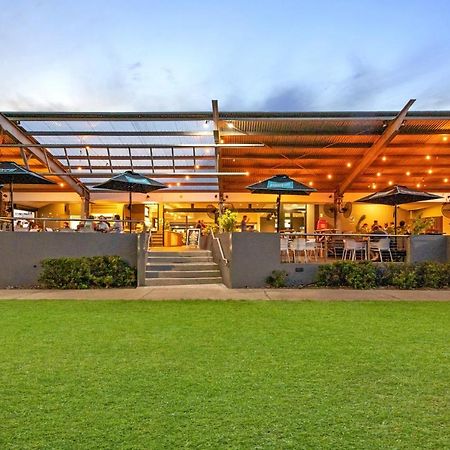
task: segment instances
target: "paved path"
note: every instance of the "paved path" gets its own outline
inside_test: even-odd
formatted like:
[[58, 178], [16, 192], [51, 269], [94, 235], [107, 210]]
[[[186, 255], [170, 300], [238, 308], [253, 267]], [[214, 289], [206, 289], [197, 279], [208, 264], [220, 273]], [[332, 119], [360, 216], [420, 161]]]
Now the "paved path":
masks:
[[229, 289], [222, 285], [197, 285], [195, 286], [151, 287], [143, 287], [135, 289], [73, 290], [0, 290], [0, 300], [13, 299], [35, 300], [42, 299], [109, 300], [178, 300], [201, 299], [224, 300], [283, 300], [300, 301], [304, 300], [325, 301], [357, 301], [366, 300], [399, 301], [403, 300], [414, 301], [450, 301], [450, 290], [412, 290], [408, 291], [396, 290], [371, 290], [363, 291], [344, 289]]

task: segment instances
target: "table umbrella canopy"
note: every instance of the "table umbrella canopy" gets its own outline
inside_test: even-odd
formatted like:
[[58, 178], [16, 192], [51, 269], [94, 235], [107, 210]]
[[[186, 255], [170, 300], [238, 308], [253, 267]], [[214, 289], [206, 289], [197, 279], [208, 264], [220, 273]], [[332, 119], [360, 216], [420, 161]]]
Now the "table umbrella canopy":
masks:
[[132, 223], [131, 219], [132, 215], [132, 192], [147, 193], [157, 190], [167, 188], [166, 185], [137, 173], [130, 171], [114, 176], [104, 183], [94, 186], [94, 188], [129, 192], [129, 212], [130, 216], [129, 227], [129, 231], [131, 234], [131, 227]]
[[252, 193], [287, 195], [308, 195], [312, 192], [316, 192], [316, 189], [307, 186], [293, 179], [286, 175], [278, 175], [251, 185], [247, 187]]
[[280, 230], [281, 200], [281, 195], [308, 195], [312, 192], [316, 192], [316, 189], [307, 186], [283, 174], [281, 174], [251, 185], [246, 188], [256, 194], [274, 194], [278, 195], [277, 200], [277, 232], [281, 231]]
[[441, 196], [411, 189], [405, 186], [399, 185], [395, 185], [379, 191], [357, 200], [360, 203], [368, 203], [389, 205], [394, 206], [407, 203], [417, 202], [442, 198]]
[[161, 183], [134, 172], [130, 171], [126, 171], [124, 173], [114, 176], [104, 183], [94, 186], [94, 188], [111, 190], [132, 192], [147, 193], [157, 190], [167, 188], [167, 186]]
[[[0, 165], [0, 183], [6, 184], [10, 184], [10, 192], [11, 212], [13, 217], [14, 208], [13, 187], [14, 184], [57, 184], [36, 173], [28, 170], [20, 166], [14, 162], [2, 162]], [[14, 232], [14, 219], [11, 217], [11, 228]]]
[[399, 185], [395, 185], [379, 191], [357, 200], [358, 203], [365, 203], [380, 204], [394, 206], [394, 225], [395, 235], [397, 232], [397, 206], [402, 204], [442, 198], [441, 196], [411, 189], [405, 186]]
[[2, 162], [0, 165], [0, 184], [57, 184], [52, 181], [47, 179], [40, 175], [34, 172], [28, 170], [24, 168], [13, 162]]

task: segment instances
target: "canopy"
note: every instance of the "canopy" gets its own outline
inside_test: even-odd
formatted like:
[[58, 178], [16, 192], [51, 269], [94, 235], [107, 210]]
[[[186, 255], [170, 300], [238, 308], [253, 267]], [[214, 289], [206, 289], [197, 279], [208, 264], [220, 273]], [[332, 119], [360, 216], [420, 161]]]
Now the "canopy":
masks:
[[132, 221], [131, 223], [132, 213], [132, 192], [146, 193], [165, 188], [167, 187], [166, 185], [137, 173], [131, 171], [127, 171], [123, 173], [115, 176], [104, 183], [94, 186], [94, 188], [129, 192], [129, 212], [130, 218], [129, 227], [129, 231], [131, 234]]
[[405, 186], [399, 185], [395, 185], [379, 191], [357, 200], [360, 203], [368, 203], [388, 205], [394, 206], [394, 228], [396, 234], [397, 232], [397, 206], [401, 204], [431, 200], [442, 198], [441, 196], [411, 189]]
[[288, 175], [280, 174], [273, 177], [251, 185], [247, 187], [252, 193], [259, 194], [274, 194], [278, 195], [277, 202], [277, 232], [281, 231], [280, 230], [281, 202], [281, 195], [308, 195], [312, 192], [316, 192], [316, 189], [307, 186], [291, 178]]
[[0, 164], [0, 183], [10, 184], [10, 192], [11, 212], [12, 216], [11, 223], [11, 228], [14, 232], [14, 207], [13, 184], [57, 184], [36, 173], [28, 170], [20, 166], [14, 162], [4, 162]]

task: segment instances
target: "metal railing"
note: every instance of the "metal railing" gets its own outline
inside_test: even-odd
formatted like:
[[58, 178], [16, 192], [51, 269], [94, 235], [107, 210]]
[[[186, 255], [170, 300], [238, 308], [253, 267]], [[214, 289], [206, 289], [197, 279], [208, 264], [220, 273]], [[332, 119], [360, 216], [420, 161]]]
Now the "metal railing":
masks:
[[366, 233], [313, 233], [287, 232], [280, 234], [280, 257], [282, 263], [297, 262], [311, 263], [320, 262], [329, 262], [341, 259], [383, 261], [407, 261], [407, 256], [409, 235], [402, 234]]
[[[106, 232], [121, 233], [130, 232], [131, 225], [131, 232], [138, 233], [148, 232], [145, 222], [141, 220], [122, 220], [106, 219], [102, 220], [97, 218], [92, 219], [45, 217], [36, 218], [18, 217], [0, 217], [0, 232], [59, 232]], [[26, 224], [26, 227], [18, 226], [19, 222]], [[15, 225], [13, 230], [12, 223], [14, 220]], [[97, 226], [101, 223], [103, 225]]]
[[221, 258], [225, 263], [227, 266], [229, 262], [227, 258], [225, 257], [220, 239], [217, 237], [215, 235], [212, 229], [211, 232], [212, 239], [216, 241], [218, 246], [221, 257]]

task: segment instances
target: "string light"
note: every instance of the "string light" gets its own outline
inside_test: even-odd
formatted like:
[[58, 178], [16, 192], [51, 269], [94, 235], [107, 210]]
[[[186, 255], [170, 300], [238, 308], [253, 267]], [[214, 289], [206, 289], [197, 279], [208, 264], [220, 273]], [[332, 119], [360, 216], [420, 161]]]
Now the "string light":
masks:
[[420, 188], [421, 186], [420, 182], [419, 184], [418, 182], [416, 185], [417, 188]]
[[349, 169], [352, 165], [352, 163], [351, 162], [347, 162], [347, 164], [346, 164]]
[[327, 177], [328, 179], [332, 179], [332, 175], [330, 174], [328, 174]]
[[77, 170], [80, 171], [83, 169], [81, 167], [77, 167]]
[[182, 184], [179, 182], [177, 182], [176, 185], [179, 186]]
[[431, 158], [431, 156], [430, 155], [426, 155], [425, 159], [430, 160]]
[[190, 179], [190, 177], [191, 176], [187, 175], [186, 174], [185, 179]]
[[62, 182], [58, 184], [62, 187], [64, 187], [64, 183], [63, 184]]
[[196, 169], [199, 169], [200, 167], [197, 163], [195, 166]]
[[310, 180], [308, 184], [310, 185], [308, 186], [313, 186], [313, 182], [311, 181]]
[[387, 157], [386, 159], [386, 156], [384, 156], [381, 158], [383, 162], [386, 161]]
[[442, 140], [446, 142], [448, 139], [448, 137], [447, 136], [443, 136]]
[[388, 183], [390, 187], [391, 186], [393, 185], [393, 181], [389, 181]]
[[372, 185], [372, 189], [376, 189], [377, 186], [374, 182]]
[[427, 173], [431, 175], [433, 172], [432, 168], [431, 170], [430, 168], [427, 172], [429, 172]]
[[448, 178], [444, 178], [443, 182], [444, 180], [444, 183], [446, 183], [448, 182]]
[[409, 172], [408, 170], [406, 173], [407, 176], [410, 176], [411, 174], [410, 170]]
[[377, 172], [376, 176], [377, 174], [377, 177], [379, 177], [381, 176], [381, 172]]

